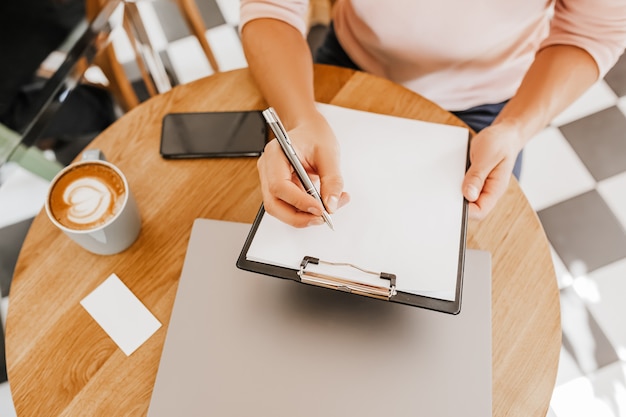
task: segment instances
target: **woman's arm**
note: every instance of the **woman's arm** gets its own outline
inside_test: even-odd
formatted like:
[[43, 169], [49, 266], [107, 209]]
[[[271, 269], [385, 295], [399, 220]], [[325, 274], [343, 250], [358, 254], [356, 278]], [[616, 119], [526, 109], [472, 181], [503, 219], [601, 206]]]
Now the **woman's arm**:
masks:
[[599, 74], [598, 66], [589, 53], [579, 47], [568, 45], [551, 45], [539, 51], [524, 78], [518, 90], [491, 125], [483, 130], [472, 139], [470, 150], [470, 167], [467, 172], [463, 184], [463, 193], [470, 203], [470, 217], [481, 220], [489, 213], [506, 190], [517, 155], [527, 142], [547, 125], [555, 117], [598, 80]]
[[242, 41], [245, 54], [250, 70], [266, 100], [275, 108], [288, 129], [317, 112], [314, 105], [312, 57], [305, 39], [299, 31], [289, 24], [273, 18], [262, 18], [250, 21], [242, 29]]
[[[325, 204], [331, 213], [348, 200], [347, 194], [343, 193], [343, 182], [339, 165], [339, 147], [331, 128], [315, 106], [313, 84], [313, 64], [310, 50], [303, 35], [294, 27], [278, 19], [262, 18], [247, 22], [242, 30], [242, 42], [250, 70], [265, 99], [277, 112], [288, 130], [297, 152], [306, 169], [320, 180], [320, 193]], [[297, 227], [323, 224], [321, 204], [303, 190], [276, 141], [270, 141], [258, 162], [258, 166], [265, 208], [268, 212], [283, 221]]]
[[542, 43], [533, 63], [527, 72], [517, 92], [491, 126], [483, 130], [474, 138], [470, 151], [471, 164], [463, 185], [463, 193], [470, 202], [470, 214], [476, 218], [483, 218], [495, 205], [497, 200], [505, 191], [516, 156], [525, 144], [555, 117], [608, 71], [615, 63], [626, 47], [626, 0], [555, 0], [549, 35]]

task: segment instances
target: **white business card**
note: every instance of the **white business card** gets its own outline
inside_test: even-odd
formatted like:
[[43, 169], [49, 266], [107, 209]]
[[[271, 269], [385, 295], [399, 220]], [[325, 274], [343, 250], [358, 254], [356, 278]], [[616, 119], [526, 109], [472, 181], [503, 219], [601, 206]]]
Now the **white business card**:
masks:
[[119, 278], [116, 274], [111, 274], [107, 279], [83, 299], [80, 303], [85, 309], [112, 339], [127, 356], [131, 354], [153, 335], [162, 325], [156, 318]]

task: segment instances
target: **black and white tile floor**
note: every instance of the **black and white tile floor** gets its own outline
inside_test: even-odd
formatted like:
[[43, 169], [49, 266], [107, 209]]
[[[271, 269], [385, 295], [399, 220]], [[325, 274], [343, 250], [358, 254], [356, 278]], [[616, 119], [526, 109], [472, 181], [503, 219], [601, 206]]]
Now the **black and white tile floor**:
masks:
[[[626, 176], [626, 55], [606, 76], [559, 116], [527, 145], [520, 184], [538, 214], [550, 241], [561, 294], [563, 341], [558, 375], [549, 415], [559, 417], [626, 417], [626, 311]], [[185, 83], [212, 73], [196, 40], [190, 35], [171, 1], [138, 2], [152, 41], [179, 83]], [[33, 216], [41, 209], [47, 183], [14, 165], [7, 165], [0, 170], [0, 234], [23, 237]], [[207, 36], [223, 71], [246, 66], [237, 33], [238, 15], [238, 0], [197, 0], [208, 27]], [[2, 293], [2, 318], [6, 317], [8, 287], [12, 265], [0, 263], [0, 289]], [[0, 416], [13, 416], [8, 383], [0, 384]], [[132, 57], [122, 38], [116, 39], [122, 62], [132, 62]], [[3, 257], [11, 251], [0, 248]]]

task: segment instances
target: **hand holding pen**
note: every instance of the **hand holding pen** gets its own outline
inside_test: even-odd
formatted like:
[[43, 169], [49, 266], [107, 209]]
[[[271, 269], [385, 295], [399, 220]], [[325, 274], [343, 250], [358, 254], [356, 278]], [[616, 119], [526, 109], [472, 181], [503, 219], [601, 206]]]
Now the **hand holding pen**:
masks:
[[[339, 148], [331, 129], [321, 115], [312, 117], [291, 131], [298, 140], [302, 154], [298, 155], [285, 128], [274, 110], [270, 108], [262, 112], [277, 139], [269, 143], [258, 162], [259, 172], [266, 211], [280, 220], [296, 227], [302, 227], [326, 222], [329, 227], [333, 227], [330, 214], [349, 201], [349, 195], [343, 191], [343, 184], [339, 164]], [[308, 174], [307, 169], [319, 176], [321, 188], [317, 189]]]

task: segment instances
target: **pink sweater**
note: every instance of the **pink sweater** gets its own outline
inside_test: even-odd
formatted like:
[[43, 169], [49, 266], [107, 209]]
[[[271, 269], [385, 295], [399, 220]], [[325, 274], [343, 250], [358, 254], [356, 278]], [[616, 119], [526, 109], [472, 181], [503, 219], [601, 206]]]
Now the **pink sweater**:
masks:
[[[559, 44], [575, 45], [587, 51], [596, 61], [602, 78], [615, 63], [626, 47], [626, 0], [483, 0], [479, 1], [459, 0], [338, 0], [334, 10], [333, 19], [338, 39], [349, 56], [363, 70], [389, 79], [419, 93], [449, 110], [461, 110], [482, 104], [497, 103], [509, 98], [515, 93], [537, 50], [548, 45]], [[308, 0], [241, 0], [241, 27], [255, 18], [269, 17], [285, 21], [306, 35]]]

